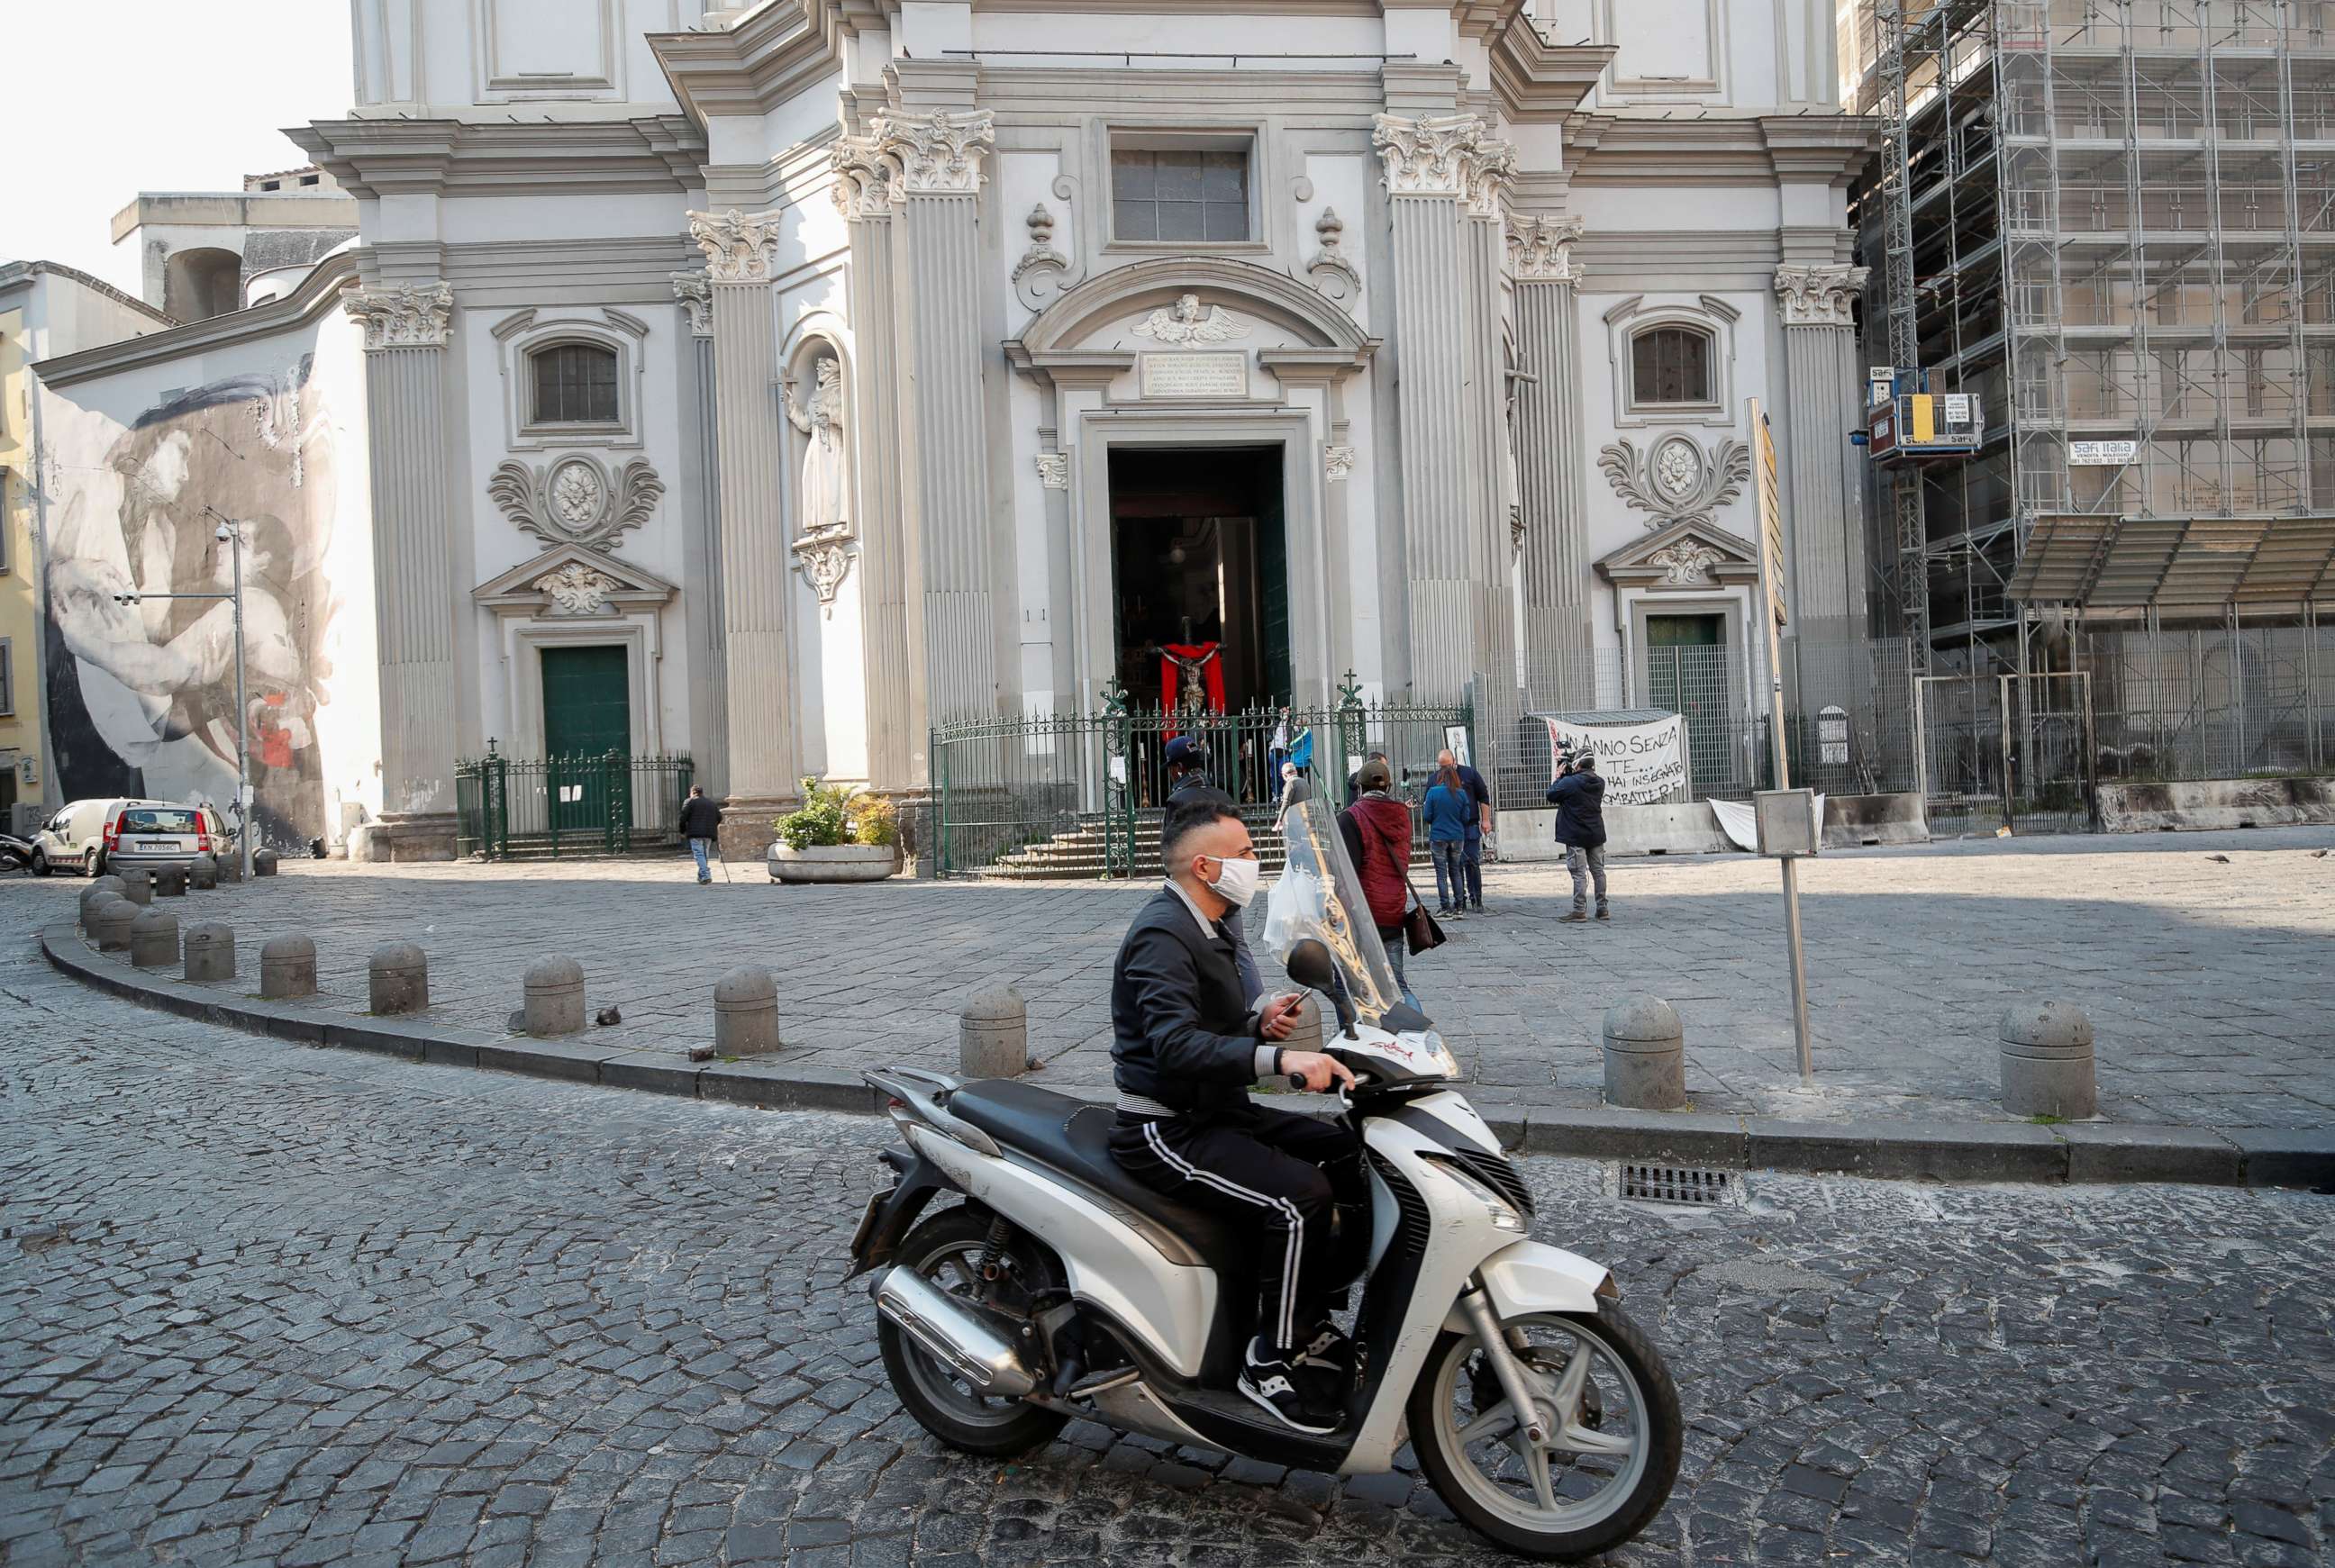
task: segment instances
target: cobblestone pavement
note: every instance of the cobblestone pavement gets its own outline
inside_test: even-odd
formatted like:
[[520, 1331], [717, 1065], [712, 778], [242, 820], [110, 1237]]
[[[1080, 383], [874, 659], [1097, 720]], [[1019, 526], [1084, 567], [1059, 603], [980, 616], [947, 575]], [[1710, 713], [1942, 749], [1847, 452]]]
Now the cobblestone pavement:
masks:
[[[788, 1563], [809, 1568], [881, 1565], [1481, 1563], [1496, 1560], [1411, 1474], [1343, 1481], [1112, 1437], [1090, 1425], [1013, 1465], [954, 1457], [911, 1425], [884, 1385], [865, 1295], [839, 1285], [844, 1244], [887, 1134], [873, 1118], [780, 1114], [301, 1048], [163, 1018], [75, 989], [15, 941], [0, 956], [0, 1554], [6, 1563], [557, 1565]], [[1691, 1428], [1678, 1491], [1623, 1563], [2320, 1563], [2335, 1538], [2335, 1198], [2224, 1188], [1934, 1188], [1754, 1176], [1748, 1208], [1681, 1215], [1603, 1198], [1594, 1166], [1529, 1161], [1544, 1234], [1608, 1262], [1678, 1374]]]
[[[2335, 830], [2285, 829], [2208, 835], [2042, 838], [1826, 855], [1802, 874], [1817, 1086], [1804, 1089], [1796, 1069], [1776, 867], [1744, 856], [1632, 860], [1613, 867], [1611, 924], [1562, 925], [1570, 884], [1560, 867], [1492, 867], [1486, 887], [1495, 914], [1452, 925], [1450, 945], [1411, 962], [1411, 980], [1488, 1099], [1559, 1109], [1600, 1104], [1602, 1012], [1623, 995], [1652, 992], [1675, 1004], [1687, 1029], [1690, 1093], [1698, 1109], [1798, 1118], [2001, 1119], [1996, 1024], [2010, 999], [2059, 997], [2083, 1005], [2096, 1024], [2104, 1114], [2122, 1122], [2322, 1128], [2335, 1122]], [[183, 919], [228, 917], [237, 926], [241, 990], [256, 992], [259, 946], [269, 934], [305, 929], [317, 940], [328, 1009], [363, 1011], [365, 955], [384, 939], [411, 936], [430, 952], [434, 1019], [499, 1031], [519, 1002], [519, 976], [536, 957], [566, 953], [585, 966], [592, 1007], [618, 1002], [625, 1022], [592, 1040], [675, 1053], [711, 1040], [713, 981], [743, 962], [775, 969], [790, 1061], [841, 1069], [900, 1060], [954, 1070], [957, 1011], [977, 985], [1008, 979], [1029, 999], [1032, 1045], [1058, 1085], [1108, 1082], [1108, 967], [1143, 886], [911, 883], [851, 887], [780, 888], [758, 867], [732, 867], [733, 883], [699, 888], [682, 861], [381, 867], [296, 861], [276, 879], [189, 898]], [[70, 916], [75, 879], [0, 881], [0, 931]]]

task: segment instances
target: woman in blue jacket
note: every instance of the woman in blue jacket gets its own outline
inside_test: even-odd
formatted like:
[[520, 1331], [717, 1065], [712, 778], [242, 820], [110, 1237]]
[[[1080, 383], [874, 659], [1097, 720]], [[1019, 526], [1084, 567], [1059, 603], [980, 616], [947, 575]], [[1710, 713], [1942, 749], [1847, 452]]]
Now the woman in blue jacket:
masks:
[[1476, 805], [1453, 766], [1440, 769], [1422, 804], [1421, 813], [1429, 831], [1429, 847], [1437, 878], [1439, 917], [1454, 920], [1464, 918], [1466, 895], [1462, 866], [1467, 831], [1476, 818]]

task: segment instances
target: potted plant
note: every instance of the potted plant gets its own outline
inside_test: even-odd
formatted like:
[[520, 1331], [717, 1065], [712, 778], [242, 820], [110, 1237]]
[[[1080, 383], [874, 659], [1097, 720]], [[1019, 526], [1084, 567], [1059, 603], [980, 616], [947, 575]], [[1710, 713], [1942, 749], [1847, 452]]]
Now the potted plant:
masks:
[[807, 778], [802, 780], [803, 802], [796, 810], [775, 819], [776, 840], [769, 852], [769, 870], [773, 880], [792, 883], [867, 882], [887, 878], [898, 870], [899, 836], [896, 811], [890, 801], [849, 788]]

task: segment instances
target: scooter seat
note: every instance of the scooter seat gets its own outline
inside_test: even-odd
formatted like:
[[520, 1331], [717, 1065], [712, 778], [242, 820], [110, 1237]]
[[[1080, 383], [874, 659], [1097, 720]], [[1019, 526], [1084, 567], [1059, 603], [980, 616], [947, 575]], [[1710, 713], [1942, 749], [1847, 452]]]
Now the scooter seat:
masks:
[[981, 1080], [963, 1085], [949, 1097], [945, 1108], [998, 1142], [1060, 1172], [1148, 1223], [1156, 1240], [1181, 1242], [1188, 1255], [1177, 1261], [1226, 1272], [1247, 1273], [1260, 1238], [1261, 1222], [1242, 1223], [1158, 1193], [1133, 1178], [1111, 1154], [1108, 1142], [1118, 1120], [1113, 1110], [1038, 1087], [1012, 1080]]

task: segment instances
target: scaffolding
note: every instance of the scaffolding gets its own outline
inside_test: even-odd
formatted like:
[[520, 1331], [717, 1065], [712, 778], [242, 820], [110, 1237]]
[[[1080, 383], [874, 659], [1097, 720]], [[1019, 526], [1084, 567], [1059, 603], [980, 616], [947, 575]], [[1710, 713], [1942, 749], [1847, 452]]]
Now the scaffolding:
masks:
[[1856, 194], [1860, 258], [1871, 266], [1865, 321], [1888, 324], [1892, 359], [1930, 370], [1934, 387], [1977, 393], [1987, 412], [1987, 440], [1969, 460], [1920, 469], [1903, 506], [1868, 508], [1903, 530], [1872, 550], [1894, 631], [1923, 640], [1939, 668], [2025, 671], [2065, 649], [2066, 627], [2024, 614], [2007, 590], [2034, 519], [2050, 513], [2195, 518], [2335, 511], [2335, 44], [2329, 28], [2335, 0], [1853, 0], [1841, 14], [1845, 101], [1884, 120], [1884, 149]]

